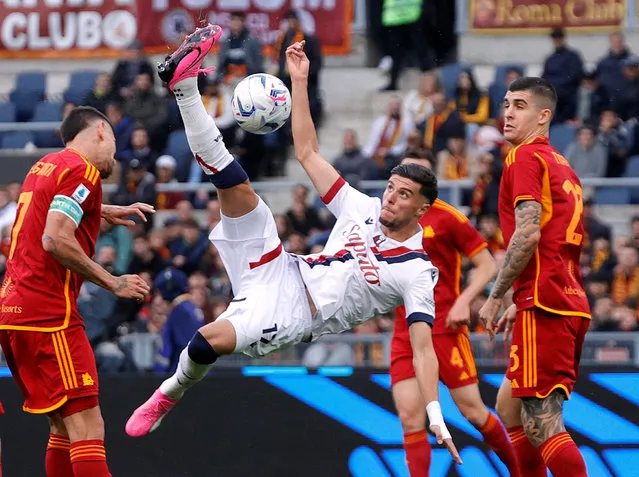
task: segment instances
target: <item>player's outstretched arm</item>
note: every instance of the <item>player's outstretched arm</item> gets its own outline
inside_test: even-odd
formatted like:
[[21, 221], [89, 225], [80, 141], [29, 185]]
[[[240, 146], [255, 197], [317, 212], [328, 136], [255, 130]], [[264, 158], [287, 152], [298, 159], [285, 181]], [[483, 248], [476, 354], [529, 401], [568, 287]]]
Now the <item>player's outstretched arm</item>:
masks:
[[75, 237], [76, 223], [66, 215], [52, 211], [48, 213], [42, 240], [43, 249], [49, 253], [59, 262], [70, 270], [82, 276], [86, 279], [110, 291], [120, 297], [141, 300], [150, 292], [150, 288], [144, 280], [135, 275], [125, 275], [118, 277], [112, 275], [86, 255]]
[[429, 423], [429, 429], [434, 433], [439, 444], [445, 444], [454, 460], [460, 465], [462, 462], [451, 436], [445, 424], [438, 398], [438, 383], [439, 377], [438, 362], [432, 340], [431, 326], [423, 321], [416, 321], [409, 326], [411, 344], [413, 351], [413, 365], [422, 395], [425, 400]]
[[313, 183], [320, 196], [325, 196], [340, 177], [334, 167], [320, 155], [316, 130], [311, 116], [308, 95], [308, 76], [310, 63], [304, 51], [304, 41], [292, 44], [286, 51], [287, 65], [292, 81], [292, 129], [295, 152], [297, 158]]

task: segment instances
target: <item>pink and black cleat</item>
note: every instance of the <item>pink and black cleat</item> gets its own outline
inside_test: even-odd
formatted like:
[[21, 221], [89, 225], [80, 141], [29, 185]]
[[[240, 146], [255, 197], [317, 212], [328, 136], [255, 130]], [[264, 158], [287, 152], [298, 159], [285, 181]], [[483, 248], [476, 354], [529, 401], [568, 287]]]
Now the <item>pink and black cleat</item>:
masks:
[[222, 34], [222, 27], [210, 24], [205, 27], [196, 29], [192, 34], [188, 35], [178, 49], [163, 62], [158, 65], [158, 75], [169, 87], [173, 91], [175, 84], [180, 81], [190, 77], [197, 77], [200, 72], [208, 73], [213, 71], [214, 67], [203, 69], [201, 68], [203, 61], [213, 46]]
[[162, 420], [166, 415], [174, 406], [178, 400], [171, 399], [166, 396], [158, 389], [154, 393], [145, 403], [135, 410], [127, 422], [125, 429], [127, 434], [132, 437], [140, 437], [148, 434], [158, 428]]

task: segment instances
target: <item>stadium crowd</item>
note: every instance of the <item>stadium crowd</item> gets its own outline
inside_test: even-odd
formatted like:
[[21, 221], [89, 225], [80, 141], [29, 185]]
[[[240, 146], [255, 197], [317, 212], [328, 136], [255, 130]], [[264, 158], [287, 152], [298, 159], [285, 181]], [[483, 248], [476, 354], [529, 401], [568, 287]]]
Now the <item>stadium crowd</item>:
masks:
[[[133, 44], [111, 74], [101, 73], [96, 78], [94, 88], [80, 101], [66, 103], [63, 113], [76, 104], [91, 105], [104, 112], [116, 128], [118, 172], [110, 181], [119, 185], [109, 199], [115, 205], [146, 201], [165, 213], [133, 227], [115, 227], [103, 222], [94, 260], [115, 274], [140, 273], [150, 284], [169, 265], [181, 269], [188, 275], [188, 292], [202, 312], [202, 323], [212, 321], [224, 311], [231, 297], [230, 283], [219, 256], [208, 240], [208, 231], [220, 221], [220, 210], [215, 195], [203, 190], [193, 193], [157, 191], [156, 184], [182, 181], [201, 182], [202, 174], [192, 157], [167, 154], [167, 132], [182, 129], [174, 98], [158, 95], [153, 83], [158, 80], [149, 62], [141, 55], [140, 44]], [[497, 199], [503, 161], [511, 148], [500, 133], [503, 123], [500, 104], [509, 82], [524, 74], [522, 66], [504, 66], [487, 92], [478, 87], [472, 69], [460, 66], [452, 82], [431, 70], [422, 74], [416, 88], [404, 96], [390, 95], [386, 113], [375, 120], [368, 136], [361, 143], [355, 130], [345, 130], [342, 153], [332, 163], [356, 188], [361, 180], [387, 179], [390, 171], [407, 153], [429, 158], [438, 177], [443, 180], [471, 179], [475, 186], [462, 198], [468, 214], [499, 261], [506, 254], [497, 216]], [[610, 35], [610, 51], [592, 71], [586, 71], [579, 54], [568, 46], [563, 30], [554, 30], [551, 35], [555, 48], [545, 62], [543, 76], [558, 89], [560, 102], [553, 126], [558, 135], [558, 147], [581, 177], [619, 177], [627, 174], [631, 156], [639, 155], [639, 128], [634, 128], [639, 114], [639, 58], [630, 53], [621, 34]], [[584, 219], [587, 233], [581, 264], [593, 312], [592, 331], [633, 331], [639, 329], [639, 216], [631, 218], [627, 235], [614, 237], [609, 226], [595, 216], [592, 196], [584, 200]], [[168, 305], [160, 296], [151, 296], [144, 304], [118, 298], [92, 283], [84, 283], [78, 304], [102, 372], [137, 371], [169, 371], [154, 359], [162, 343]], [[235, 124], [230, 107], [231, 86], [246, 75], [266, 70], [261, 45], [246, 29], [243, 14], [233, 14], [230, 34], [221, 45], [217, 74], [211, 79], [202, 78], [201, 90], [206, 106], [222, 131], [227, 146], [243, 164], [252, 179], [283, 174], [291, 139], [287, 128], [266, 136], [246, 135]], [[321, 252], [333, 222], [331, 214], [312, 198], [304, 185], [293, 188], [291, 206], [286, 213], [275, 218], [286, 251], [299, 254]], [[319, 46], [313, 36], [303, 32], [293, 11], [273, 58], [274, 72], [287, 82], [282, 53], [288, 44], [306, 37], [311, 61], [310, 97], [315, 118], [319, 122], [322, 112], [318, 75], [322, 64]], [[12, 228], [21, 184], [15, 183], [0, 189], [0, 227], [3, 249], [0, 259], [0, 275], [3, 271]], [[378, 333], [392, 330], [393, 316], [384, 316], [360, 326], [354, 333]], [[471, 308], [475, 317], [487, 294], [476, 299]], [[481, 333], [485, 331], [475, 318], [470, 330]], [[195, 330], [181, 332], [186, 341]], [[48, 146], [62, 146], [51, 137]], [[465, 263], [464, 282], [471, 272]]]

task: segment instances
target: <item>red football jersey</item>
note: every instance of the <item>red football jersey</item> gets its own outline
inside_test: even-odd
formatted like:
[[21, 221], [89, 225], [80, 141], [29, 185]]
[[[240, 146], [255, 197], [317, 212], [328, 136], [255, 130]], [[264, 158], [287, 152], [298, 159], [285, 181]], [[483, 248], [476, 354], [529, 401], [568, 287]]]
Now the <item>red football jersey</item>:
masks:
[[514, 294], [513, 299], [519, 310], [537, 307], [552, 313], [563, 315], [590, 317], [590, 309], [585, 292], [579, 263], [584, 237], [582, 187], [578, 177], [566, 159], [549, 144], [548, 138], [540, 136], [529, 142], [513, 149], [506, 159], [500, 187], [499, 206], [499, 215], [505, 243], [509, 244], [516, 227], [515, 208], [520, 201], [536, 201], [543, 206], [540, 220], [541, 238], [533, 256], [523, 272], [513, 284]]
[[65, 329], [72, 322], [82, 320], [77, 310], [77, 298], [83, 278], [67, 269], [42, 248], [42, 238], [49, 209], [64, 214], [78, 224], [75, 235], [84, 252], [92, 258], [100, 228], [102, 193], [100, 172], [81, 155], [73, 150], [66, 149], [61, 152], [47, 155], [31, 168], [25, 179], [19, 199], [16, 219], [12, 232], [5, 279], [0, 290], [0, 329], [19, 329], [45, 331], [54, 331]]
[[[431, 261], [440, 271], [434, 294], [436, 315], [432, 332], [436, 334], [467, 332], [467, 327], [452, 329], [446, 327], [446, 318], [455, 301], [461, 292], [461, 270], [462, 254], [470, 258], [488, 246], [487, 244], [465, 215], [447, 203], [437, 199], [428, 212], [421, 217], [420, 224], [423, 228], [423, 235], [422, 244]], [[404, 307], [397, 308], [395, 326], [408, 330]]]

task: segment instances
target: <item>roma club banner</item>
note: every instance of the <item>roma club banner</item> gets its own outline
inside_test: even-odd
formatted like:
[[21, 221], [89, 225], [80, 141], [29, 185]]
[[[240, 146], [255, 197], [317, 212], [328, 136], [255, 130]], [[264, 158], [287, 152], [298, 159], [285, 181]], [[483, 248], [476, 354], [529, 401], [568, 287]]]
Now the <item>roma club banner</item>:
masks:
[[546, 33], [552, 28], [563, 27], [569, 30], [580, 30], [586, 33], [618, 29], [623, 26], [626, 15], [626, 0], [469, 0], [469, 25], [471, 33], [508, 34]]
[[267, 50], [277, 42], [280, 33], [285, 26], [285, 13], [292, 8], [298, 11], [304, 30], [313, 33], [319, 38], [325, 54], [347, 54], [350, 50], [350, 24], [352, 20], [352, 0], [5, 0], [0, 3], [0, 58], [26, 59], [49, 58], [80, 58], [117, 57], [121, 50], [137, 39], [141, 40], [147, 53], [156, 54], [168, 52], [180, 42], [182, 31], [190, 32], [199, 25], [208, 23], [219, 24], [227, 30], [230, 24], [230, 13], [236, 11], [245, 12], [248, 27], [260, 40]]

